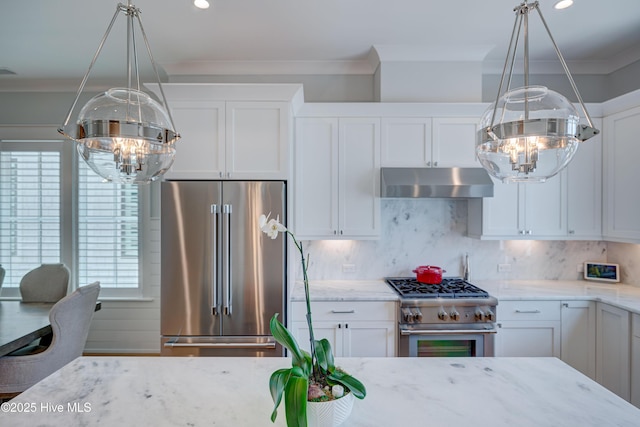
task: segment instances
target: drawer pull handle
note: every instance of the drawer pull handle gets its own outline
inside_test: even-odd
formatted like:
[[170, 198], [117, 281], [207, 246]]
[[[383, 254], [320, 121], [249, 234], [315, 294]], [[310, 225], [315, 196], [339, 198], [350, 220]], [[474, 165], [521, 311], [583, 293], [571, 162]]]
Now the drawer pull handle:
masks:
[[515, 313], [528, 314], [536, 314], [541, 313], [541, 311], [537, 309], [531, 310], [521, 310], [517, 309], [516, 308]]
[[336, 314], [351, 314], [355, 313], [355, 310], [353, 309], [349, 310], [331, 310], [331, 313]]

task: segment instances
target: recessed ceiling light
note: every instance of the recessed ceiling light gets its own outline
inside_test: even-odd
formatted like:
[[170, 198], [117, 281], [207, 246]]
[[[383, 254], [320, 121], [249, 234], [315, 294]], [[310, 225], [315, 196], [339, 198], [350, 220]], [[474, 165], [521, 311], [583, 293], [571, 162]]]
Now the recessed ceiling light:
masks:
[[197, 8], [202, 9], [208, 9], [210, 6], [209, 2], [206, 0], [194, 0], [193, 3]]
[[560, 10], [560, 9], [564, 9], [569, 7], [573, 4], [573, 0], [559, 0], [554, 6], [554, 8]]

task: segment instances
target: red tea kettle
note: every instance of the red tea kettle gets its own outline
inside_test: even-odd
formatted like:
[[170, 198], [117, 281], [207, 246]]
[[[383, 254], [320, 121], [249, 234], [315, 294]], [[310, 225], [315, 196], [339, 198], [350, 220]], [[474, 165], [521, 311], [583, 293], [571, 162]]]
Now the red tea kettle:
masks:
[[430, 266], [420, 266], [416, 268], [413, 272], [417, 274], [417, 278], [418, 282], [428, 284], [440, 284], [442, 281], [442, 274], [447, 271], [439, 267], [435, 266]]

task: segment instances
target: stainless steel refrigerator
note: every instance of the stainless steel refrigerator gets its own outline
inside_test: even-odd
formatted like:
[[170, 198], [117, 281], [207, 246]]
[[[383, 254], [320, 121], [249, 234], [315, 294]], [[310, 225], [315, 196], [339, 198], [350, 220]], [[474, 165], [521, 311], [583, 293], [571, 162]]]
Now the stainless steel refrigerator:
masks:
[[258, 220], [261, 214], [268, 214], [286, 224], [286, 189], [284, 181], [164, 181], [161, 186], [161, 354], [169, 356], [283, 356], [284, 350], [270, 335], [269, 320], [276, 313], [280, 313], [280, 320], [284, 322], [286, 286], [286, 236], [271, 239], [259, 229]]

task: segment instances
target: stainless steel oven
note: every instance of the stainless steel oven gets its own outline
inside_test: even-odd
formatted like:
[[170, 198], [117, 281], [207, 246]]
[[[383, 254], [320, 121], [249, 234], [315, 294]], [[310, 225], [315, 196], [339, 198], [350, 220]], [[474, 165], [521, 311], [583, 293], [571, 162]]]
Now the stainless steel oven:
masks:
[[495, 353], [495, 344], [497, 300], [481, 289], [460, 278], [444, 278], [441, 284], [434, 285], [421, 283], [413, 278], [386, 278], [387, 283], [400, 294], [398, 355], [405, 357], [493, 357]]
[[406, 357], [493, 357], [495, 353], [495, 327], [491, 327], [481, 330], [469, 330], [465, 329], [453, 330], [447, 330], [412, 328], [402, 324], [400, 328], [398, 355]]

